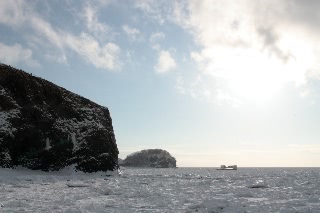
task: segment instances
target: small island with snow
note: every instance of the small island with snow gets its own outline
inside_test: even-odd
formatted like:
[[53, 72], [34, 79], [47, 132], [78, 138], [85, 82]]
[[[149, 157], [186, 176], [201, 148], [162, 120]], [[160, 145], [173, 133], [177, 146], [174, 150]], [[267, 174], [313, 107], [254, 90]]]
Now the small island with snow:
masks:
[[158, 168], [176, 168], [176, 160], [172, 155], [171, 157], [170, 153], [164, 150], [160, 149], [146, 149], [148, 150], [144, 150], [137, 152], [133, 153], [129, 155], [123, 160], [119, 159], [119, 165], [127, 167], [137, 167]]

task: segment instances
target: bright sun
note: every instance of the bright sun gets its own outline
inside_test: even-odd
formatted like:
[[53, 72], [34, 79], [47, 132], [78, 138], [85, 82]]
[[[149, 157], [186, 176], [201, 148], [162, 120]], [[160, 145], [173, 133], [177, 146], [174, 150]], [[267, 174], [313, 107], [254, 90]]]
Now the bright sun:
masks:
[[227, 87], [237, 96], [243, 99], [255, 101], [265, 101], [273, 98], [286, 83], [292, 80], [297, 82], [297, 79], [303, 82], [304, 76], [303, 67], [299, 66], [295, 60], [283, 61], [276, 57], [271, 56], [266, 53], [264, 54], [257, 51], [249, 51], [247, 50], [230, 57], [229, 59], [230, 63], [224, 63], [223, 68], [219, 74], [219, 76], [226, 80]]
[[256, 57], [251, 59], [251, 63], [240, 64], [242, 66], [238, 66], [239, 64], [235, 64], [235, 68], [234, 66], [232, 70], [241, 69], [233, 73], [228, 80], [228, 85], [233, 92], [238, 95], [246, 99], [259, 101], [268, 99], [272, 97], [282, 86], [284, 82], [283, 73], [281, 69], [281, 65], [274, 61], [270, 61], [266, 62], [263, 58]]

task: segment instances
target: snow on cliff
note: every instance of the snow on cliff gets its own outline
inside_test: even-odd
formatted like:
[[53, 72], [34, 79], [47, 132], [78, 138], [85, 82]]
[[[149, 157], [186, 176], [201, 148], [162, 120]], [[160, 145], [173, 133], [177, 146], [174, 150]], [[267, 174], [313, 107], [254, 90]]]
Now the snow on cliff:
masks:
[[20, 165], [31, 169], [52, 170], [58, 170], [72, 164], [76, 164], [79, 170], [90, 172], [112, 170], [117, 168], [118, 151], [112, 125], [112, 120], [108, 109], [41, 78], [36, 77], [7, 65], [0, 64], [0, 167], [14, 167]]

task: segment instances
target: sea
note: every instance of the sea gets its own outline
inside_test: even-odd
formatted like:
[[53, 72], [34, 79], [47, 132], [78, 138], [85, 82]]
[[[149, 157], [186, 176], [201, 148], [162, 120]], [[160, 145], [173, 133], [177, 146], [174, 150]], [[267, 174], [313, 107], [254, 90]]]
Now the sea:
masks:
[[0, 169], [0, 212], [123, 212], [244, 212], [320, 212], [320, 168], [243, 168], [239, 167], [238, 170], [227, 171], [214, 168], [173, 168], [167, 169], [133, 168], [123, 168], [118, 172], [89, 174], [75, 171], [71, 168], [56, 172], [49, 172], [33, 171], [21, 168], [15, 169]]

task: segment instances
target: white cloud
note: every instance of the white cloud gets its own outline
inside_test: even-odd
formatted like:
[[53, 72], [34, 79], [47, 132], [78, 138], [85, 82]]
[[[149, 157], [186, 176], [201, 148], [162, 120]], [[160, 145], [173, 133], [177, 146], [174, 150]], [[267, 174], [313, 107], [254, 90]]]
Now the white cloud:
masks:
[[[161, 47], [160, 44], [156, 43], [158, 41], [165, 38], [165, 34], [161, 32], [154, 32], [156, 33], [152, 33], [149, 39], [151, 48], [158, 51], [161, 51]], [[174, 49], [173, 51], [175, 51]]]
[[158, 61], [154, 68], [157, 73], [166, 73], [176, 68], [176, 66], [177, 66], [175, 61], [172, 57], [169, 51], [168, 51], [163, 50], [159, 52], [159, 56]]
[[25, 4], [25, 1], [19, 0], [15, 1], [0, 1], [0, 23], [13, 27], [19, 27], [23, 25], [27, 20], [28, 18], [27, 14], [31, 14], [31, 9], [28, 4]]
[[[135, 7], [141, 10], [150, 18], [154, 20], [155, 20], [162, 25], [165, 21], [164, 13], [163, 10], [165, 10], [165, 6], [167, 5], [161, 5], [161, 1], [155, 0], [136, 0], [135, 3]], [[162, 3], [167, 3], [163, 1]]]
[[195, 76], [187, 78], [185, 75], [180, 74], [176, 79], [175, 89], [181, 94], [188, 95], [197, 100], [205, 101], [209, 101], [210, 102], [214, 94], [213, 93], [212, 89], [207, 87], [205, 79], [202, 78], [201, 75], [197, 74]]
[[61, 64], [67, 64], [67, 59], [65, 55], [58, 54], [54, 53], [47, 53], [46, 55], [45, 53], [45, 58], [49, 61], [57, 62]]
[[203, 62], [204, 59], [202, 55], [196, 52], [191, 52], [190, 55], [193, 60], [199, 63]]
[[123, 25], [122, 28], [126, 33], [126, 34], [131, 35], [136, 35], [140, 34], [140, 31], [139, 30], [135, 28], [131, 28], [127, 25]]
[[32, 26], [44, 39], [48, 41], [61, 52], [61, 56], [55, 56], [61, 62], [65, 62], [65, 52], [68, 50], [72, 50], [87, 61], [92, 64], [98, 68], [110, 70], [115, 71], [120, 69], [121, 63], [119, 59], [120, 49], [116, 44], [112, 43], [107, 43], [102, 45], [92, 36], [86, 33], [82, 33], [78, 36], [73, 35], [69, 33], [59, 30], [55, 30], [49, 23], [39, 18], [35, 17], [31, 19]]
[[151, 47], [152, 49], [160, 51], [161, 50], [161, 46], [158, 44], [152, 44]]
[[[60, 63], [67, 63], [67, 55], [72, 51], [76, 53], [81, 57], [98, 68], [115, 71], [121, 69], [121, 63], [119, 58], [120, 52], [120, 47], [113, 43], [106, 43], [101, 41], [100, 35], [107, 33], [110, 30], [108, 26], [100, 23], [96, 15], [97, 11], [95, 8], [87, 5], [84, 9], [84, 15], [89, 32], [81, 32], [78, 36], [66, 31], [54, 27], [48, 22], [41, 18], [32, 8], [32, 4], [28, 2], [19, 0], [17, 1], [0, 1], [0, 23], [13, 27], [31, 27], [33, 30], [33, 34], [25, 36], [30, 39], [37, 42], [31, 43], [31, 47], [42, 50], [43, 55], [46, 59], [55, 60]], [[21, 53], [22, 61], [31, 57], [33, 52], [29, 49], [24, 49], [20, 46], [14, 46], [13, 49], [17, 52]], [[96, 3], [103, 6], [105, 3], [101, 2]], [[6, 60], [13, 60], [8, 55]], [[30, 63], [36, 64], [34, 60], [30, 60]]]
[[40, 66], [38, 62], [32, 58], [32, 50], [25, 48], [24, 48], [19, 44], [14, 44], [13, 46], [9, 46], [2, 43], [0, 43], [0, 61], [4, 63], [10, 64], [23, 63], [27, 64], [29, 66], [36, 67]]
[[231, 105], [233, 107], [238, 107], [242, 105], [240, 104], [242, 104], [240, 100], [228, 94], [221, 90], [218, 90], [218, 91], [215, 98], [216, 98], [216, 102], [220, 105], [225, 105], [223, 104]]
[[40, 18], [36, 16], [32, 16], [34, 17], [30, 17], [30, 24], [31, 26], [35, 31], [38, 35], [42, 36], [42, 38], [48, 41], [56, 47], [62, 51], [64, 48], [64, 43], [63, 34], [68, 34], [63, 32], [55, 30], [51, 25], [51, 24]]
[[68, 34], [64, 36], [65, 46], [73, 50], [88, 61], [93, 64], [98, 68], [111, 70], [115, 71], [121, 69], [121, 64], [119, 58], [120, 48], [116, 44], [112, 43], [108, 43], [102, 46], [92, 37], [84, 33], [82, 33], [79, 37]]
[[318, 64], [318, 68], [316, 65], [314, 68], [315, 69], [310, 69], [306, 71], [305, 77], [308, 79], [311, 79], [320, 80], [320, 67]]
[[187, 10], [187, 1], [183, 1], [183, 0], [181, 1], [175, 1], [173, 4], [173, 10], [171, 18], [171, 22], [172, 21], [177, 24], [184, 28], [188, 26], [189, 24], [188, 25]]
[[106, 33], [109, 29], [109, 27], [105, 24], [100, 23], [97, 16], [97, 10], [96, 10], [92, 7], [88, 6], [84, 8], [84, 15], [86, 19], [86, 23], [87, 27], [91, 32], [99, 34], [102, 33]]
[[[283, 1], [245, 1], [238, 2], [228, 1], [224, 2], [207, 0], [199, 1], [178, 2], [173, 3], [173, 21], [192, 34], [195, 42], [200, 48], [195, 51], [191, 51], [190, 56], [196, 63], [202, 75], [212, 75], [216, 81], [225, 81], [228, 87], [216, 87], [216, 90], [224, 91], [223, 94], [231, 94], [226, 89], [231, 90], [233, 94], [228, 98], [221, 94], [219, 99], [241, 98], [250, 99], [267, 99], [289, 82], [293, 82], [298, 86], [304, 84], [310, 76], [315, 78], [320, 70], [317, 65], [320, 58], [314, 54], [320, 51], [317, 33], [315, 29], [320, 19], [317, 11], [307, 4], [303, 4], [303, 15], [297, 6], [303, 3]], [[306, 14], [309, 9], [313, 19]], [[308, 70], [313, 70], [312, 75], [308, 75]], [[305, 27], [312, 23], [312, 27]], [[292, 6], [292, 10], [287, 9]]]
[[111, 29], [107, 24], [102, 23], [98, 20], [97, 13], [98, 15], [98, 10], [90, 5], [87, 5], [84, 9], [84, 15], [86, 23], [86, 26], [90, 32], [94, 34], [97, 38], [101, 39], [101, 40], [108, 35], [112, 34], [112, 30]]
[[129, 39], [136, 40], [140, 40], [142, 39], [140, 31], [138, 29], [129, 27], [128, 25], [123, 25], [122, 28], [125, 33], [131, 38]]
[[155, 32], [157, 33], [152, 33], [149, 40], [150, 40], [151, 43], [153, 43], [157, 41], [157, 40], [164, 39], [165, 38], [165, 34], [161, 32]]
[[181, 75], [177, 77], [176, 82], [175, 88], [177, 89], [180, 94], [185, 94], [187, 93], [185, 88], [184, 87], [184, 82], [182, 77]]

